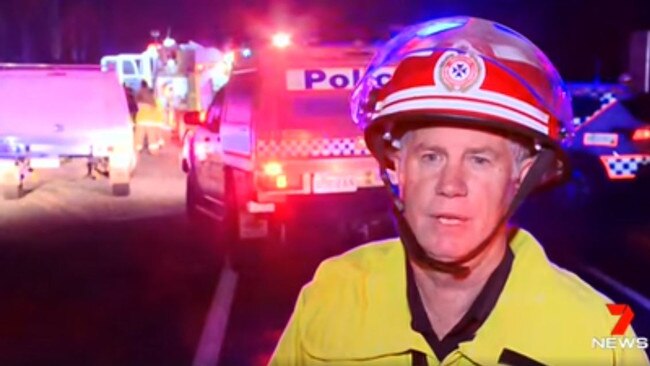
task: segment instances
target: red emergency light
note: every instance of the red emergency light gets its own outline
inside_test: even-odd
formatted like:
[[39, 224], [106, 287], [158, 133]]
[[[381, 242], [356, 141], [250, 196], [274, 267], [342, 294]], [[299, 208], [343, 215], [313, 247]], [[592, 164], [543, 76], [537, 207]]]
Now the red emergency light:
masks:
[[650, 127], [641, 127], [643, 128], [636, 129], [632, 137], [633, 141], [650, 141]]
[[158, 52], [158, 51], [161, 46], [159, 43], [149, 43], [146, 49], [147, 52]]
[[278, 32], [273, 35], [272, 40], [272, 44], [276, 47], [280, 48], [284, 48], [288, 47], [291, 43], [291, 35], [287, 33], [283, 32]]

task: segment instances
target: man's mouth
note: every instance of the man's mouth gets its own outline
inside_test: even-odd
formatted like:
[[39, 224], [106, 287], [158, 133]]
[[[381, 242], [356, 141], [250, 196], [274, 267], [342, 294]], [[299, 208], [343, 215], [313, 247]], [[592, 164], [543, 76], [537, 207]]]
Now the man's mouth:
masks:
[[436, 221], [443, 225], [448, 226], [457, 226], [462, 224], [468, 220], [468, 218], [466, 217], [461, 216], [452, 214], [448, 214], [444, 213], [446, 214], [436, 214], [432, 216], [436, 219]]

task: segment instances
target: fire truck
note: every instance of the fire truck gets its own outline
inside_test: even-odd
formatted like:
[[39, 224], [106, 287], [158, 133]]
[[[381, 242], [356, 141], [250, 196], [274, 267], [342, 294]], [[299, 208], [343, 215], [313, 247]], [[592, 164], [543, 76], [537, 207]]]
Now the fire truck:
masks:
[[116, 71], [121, 83], [134, 90], [138, 89], [143, 79], [152, 88], [159, 106], [165, 110], [166, 122], [176, 136], [181, 139], [185, 133], [184, 115], [189, 112], [201, 113], [205, 111], [215, 92], [224, 85], [228, 78], [231, 66], [229, 58], [217, 48], [211, 47], [206, 47], [194, 42], [177, 44], [173, 39], [167, 38], [161, 44], [151, 43], [143, 53], [135, 54], [121, 54], [102, 57], [101, 64], [103, 71]]
[[[316, 211], [318, 219], [344, 221], [343, 217], [359, 217], [355, 213], [384, 201], [386, 196], [378, 172], [378, 166], [366, 146], [362, 134], [350, 120], [349, 101], [353, 87], [363, 74], [365, 67], [374, 53], [373, 47], [358, 45], [298, 45], [278, 37], [278, 42], [253, 49], [244, 49], [239, 52], [229, 81], [215, 96], [204, 118], [188, 118], [187, 124], [198, 125], [184, 145], [184, 169], [187, 174], [187, 208], [190, 218], [196, 219], [207, 216], [217, 221], [229, 243], [243, 243], [271, 238], [281, 243], [286, 235], [286, 222]], [[384, 81], [390, 79], [390, 70], [385, 70]]]

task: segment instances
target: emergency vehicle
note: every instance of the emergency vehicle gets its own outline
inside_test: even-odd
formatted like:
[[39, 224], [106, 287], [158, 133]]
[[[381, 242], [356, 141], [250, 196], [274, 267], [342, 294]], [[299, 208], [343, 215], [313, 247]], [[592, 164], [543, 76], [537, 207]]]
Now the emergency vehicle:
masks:
[[111, 71], [116, 73], [121, 84], [134, 90], [138, 90], [143, 80], [149, 85], [153, 85], [153, 79], [155, 63], [155, 53], [149, 50], [142, 53], [132, 54], [122, 54], [106, 56], [102, 57], [100, 61], [100, 66], [103, 71]]
[[[225, 235], [237, 241], [274, 237], [282, 240], [286, 220], [303, 215], [306, 207], [320, 209], [319, 217], [331, 216], [340, 219], [348, 214], [382, 200], [386, 196], [378, 172], [378, 167], [366, 146], [362, 135], [350, 120], [349, 101], [353, 87], [363, 74], [364, 69], [374, 52], [370, 47], [350, 45], [298, 45], [287, 42], [277, 42], [273, 45], [252, 50], [246, 48], [239, 54], [229, 81], [215, 96], [204, 120], [196, 119], [187, 123], [199, 124], [184, 146], [184, 169], [187, 173], [187, 209], [191, 218], [205, 214], [221, 223]], [[380, 198], [369, 201], [368, 197], [378, 193]], [[386, 70], [384, 81], [390, 79], [390, 70]], [[346, 202], [345, 206], [337, 206], [337, 202]]]
[[168, 38], [161, 44], [153, 43], [148, 46], [145, 52], [138, 54], [124, 54], [105, 56], [101, 59], [102, 70], [107, 71], [115, 71], [122, 83], [134, 90], [138, 89], [143, 79], [153, 90], [159, 106], [165, 110], [167, 124], [178, 138], [182, 139], [185, 133], [184, 115], [189, 112], [202, 113], [206, 110], [216, 91], [224, 85], [228, 78], [231, 66], [230, 59], [223, 52], [213, 47], [206, 47], [194, 42], [177, 44], [173, 39]]
[[650, 70], [647, 66], [650, 61], [650, 31], [637, 31], [631, 35], [629, 44], [628, 71], [619, 80], [617, 84], [588, 83], [568, 85], [573, 97], [576, 131], [564, 140], [577, 176], [583, 175], [593, 185], [599, 183], [615, 183], [615, 187], [643, 178], [650, 169]]
[[574, 133], [566, 138], [564, 142], [572, 164], [575, 176], [582, 177], [594, 189], [604, 188], [605, 183], [623, 183], [639, 178], [650, 166], [650, 110], [647, 95], [632, 93], [622, 85], [612, 84], [573, 84], [568, 86], [572, 94], [575, 114], [574, 122], [576, 129]]

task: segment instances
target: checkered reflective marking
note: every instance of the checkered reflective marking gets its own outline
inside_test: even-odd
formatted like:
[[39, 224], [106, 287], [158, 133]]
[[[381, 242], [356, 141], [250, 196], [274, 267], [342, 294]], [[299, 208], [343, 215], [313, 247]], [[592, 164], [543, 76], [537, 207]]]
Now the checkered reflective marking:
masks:
[[267, 140], [259, 140], [257, 146], [257, 154], [264, 157], [280, 157], [299, 158], [322, 157], [371, 156], [362, 137], [357, 138], [307, 139]]
[[637, 172], [641, 166], [650, 164], [650, 155], [620, 155], [618, 156], [601, 156], [601, 160], [604, 164], [610, 179], [617, 179], [634, 178]]
[[573, 125], [576, 127], [580, 126], [585, 123], [594, 118], [601, 113], [608, 107], [613, 103], [617, 101], [617, 98], [611, 93], [605, 93], [601, 95], [594, 94], [594, 98], [599, 96], [599, 100], [601, 104], [599, 108], [591, 114], [586, 116], [577, 116], [573, 118]]

